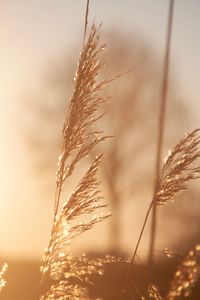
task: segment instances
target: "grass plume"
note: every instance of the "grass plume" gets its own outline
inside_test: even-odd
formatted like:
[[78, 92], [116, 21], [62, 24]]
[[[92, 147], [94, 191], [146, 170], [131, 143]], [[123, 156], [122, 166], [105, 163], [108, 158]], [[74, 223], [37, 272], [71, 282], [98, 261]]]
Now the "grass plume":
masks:
[[199, 144], [200, 142], [199, 129], [197, 129], [185, 135], [169, 154], [161, 171], [155, 195], [153, 200], [153, 204], [157, 205], [161, 205], [165, 204], [170, 201], [174, 200], [177, 193], [181, 191], [186, 189], [189, 182], [194, 179], [200, 178], [200, 169], [199, 165], [194, 165], [200, 156]]
[[177, 193], [186, 189], [189, 181], [200, 178], [200, 167], [197, 162], [197, 161], [200, 156], [200, 148], [199, 150], [200, 142], [199, 129], [197, 129], [185, 135], [169, 153], [161, 170], [158, 181], [155, 193], [145, 216], [142, 228], [140, 232], [134, 252], [132, 258], [130, 266], [125, 276], [123, 281], [121, 293], [124, 293], [126, 290], [127, 283], [131, 269], [135, 259], [147, 222], [152, 208], [156, 205], [160, 205], [167, 204], [169, 201], [174, 200]]
[[[96, 224], [106, 219], [110, 215], [107, 213], [99, 215], [95, 215], [99, 210], [106, 207], [102, 202], [102, 197], [99, 190], [99, 182], [97, 178], [97, 172], [102, 159], [102, 154], [96, 157], [77, 186], [75, 190], [60, 209], [60, 202], [62, 190], [65, 182], [72, 175], [77, 163], [87, 156], [96, 145], [108, 138], [103, 133], [94, 129], [95, 123], [102, 115], [97, 113], [100, 106], [107, 99], [101, 94], [103, 86], [112, 80], [105, 80], [99, 81], [98, 76], [103, 66], [99, 60], [99, 56], [105, 45], [99, 45], [99, 41], [98, 32], [94, 24], [93, 25], [81, 53], [75, 79], [75, 86], [74, 90], [64, 124], [62, 134], [62, 153], [59, 159], [56, 180], [56, 188], [54, 212], [54, 220], [49, 244], [44, 254], [41, 269], [43, 280], [46, 274], [55, 282], [47, 293], [40, 298], [41, 300], [54, 299], [88, 299], [87, 290], [77, 283], [89, 283], [89, 277], [93, 274], [102, 274], [102, 265], [114, 261], [112, 257], [107, 256], [101, 259], [90, 259], [85, 255], [77, 257], [73, 256], [70, 248], [72, 240], [76, 237], [90, 229]], [[90, 220], [83, 223], [79, 223], [80, 216], [86, 214], [91, 216]], [[75, 280], [76, 284], [72, 284], [71, 281]]]
[[102, 115], [95, 115], [100, 106], [106, 99], [102, 96], [101, 91], [104, 85], [109, 82], [109, 80], [97, 81], [97, 78], [103, 66], [100, 62], [99, 59], [100, 52], [104, 49], [104, 45], [99, 46], [99, 39], [96, 27], [93, 25], [86, 43], [81, 54], [75, 78], [75, 86], [74, 91], [64, 125], [62, 135], [62, 153], [59, 159], [56, 181], [55, 211], [55, 215], [57, 214], [59, 205], [60, 197], [64, 182], [72, 173], [77, 163], [83, 158], [87, 156], [90, 152], [98, 143], [106, 138], [101, 136], [101, 132], [96, 131], [92, 129], [96, 122]]

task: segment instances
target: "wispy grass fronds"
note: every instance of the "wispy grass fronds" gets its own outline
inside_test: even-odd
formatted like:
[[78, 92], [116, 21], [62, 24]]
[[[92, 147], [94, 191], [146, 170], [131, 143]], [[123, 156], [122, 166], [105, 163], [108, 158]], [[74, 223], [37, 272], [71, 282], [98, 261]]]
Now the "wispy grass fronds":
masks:
[[156, 205], [164, 205], [170, 201], [174, 200], [177, 193], [187, 188], [188, 182], [194, 179], [200, 178], [200, 167], [198, 164], [197, 160], [200, 156], [200, 152], [199, 148], [200, 144], [200, 138], [199, 133], [200, 129], [197, 129], [187, 134], [186, 134], [170, 152], [161, 170], [159, 178], [157, 183], [157, 187], [155, 193], [147, 211], [136, 245], [131, 261], [130, 267], [125, 275], [124, 280], [122, 286], [121, 293], [126, 290], [127, 283], [129, 279], [129, 275], [136, 256], [150, 213], [152, 208]]
[[197, 245], [194, 249], [190, 251], [186, 257], [185, 256], [182, 262], [178, 268], [170, 285], [170, 288], [168, 293], [166, 297], [166, 300], [173, 300], [177, 298], [182, 295], [182, 296], [187, 297], [191, 296], [193, 287], [195, 286], [200, 277], [200, 245]]
[[[101, 216], [93, 216], [92, 219], [84, 223], [74, 223], [74, 221], [84, 214], [93, 214], [99, 209], [106, 206], [100, 204], [101, 196], [98, 189], [98, 180], [96, 179], [98, 167], [101, 161], [101, 155], [95, 159], [95, 161], [88, 170], [78, 186], [75, 191], [70, 197], [68, 201], [64, 205], [61, 212], [58, 216], [54, 224], [52, 233], [49, 245], [46, 252], [44, 256], [43, 265], [41, 270], [44, 275], [48, 270], [53, 277], [57, 279], [63, 274], [63, 268], [69, 268], [70, 263], [74, 263], [74, 260], [69, 260], [70, 247], [72, 239], [81, 234], [92, 228], [95, 224], [103, 220], [109, 216], [109, 214], [105, 214]], [[78, 264], [71, 267], [77, 267], [77, 273], [81, 271], [78, 268]]]
[[[113, 262], [113, 257], [106, 257], [98, 259], [89, 259], [85, 254], [78, 257], [72, 255], [71, 250], [71, 243], [74, 238], [93, 228], [94, 225], [106, 219], [110, 213], [98, 213], [107, 206], [102, 203], [102, 197], [99, 190], [99, 182], [97, 178], [97, 172], [102, 159], [102, 154], [96, 157], [77, 186], [75, 190], [60, 209], [60, 201], [62, 189], [66, 179], [72, 175], [77, 163], [87, 156], [97, 144], [103, 141], [107, 138], [102, 132], [95, 130], [94, 126], [97, 120], [103, 116], [97, 112], [100, 106], [107, 99], [102, 96], [102, 87], [114, 79], [99, 81], [98, 76], [103, 66], [99, 60], [99, 56], [104, 47], [99, 45], [99, 39], [96, 27], [93, 25], [84, 46], [81, 54], [75, 79], [75, 86], [74, 91], [66, 117], [62, 133], [62, 153], [59, 159], [56, 180], [56, 188], [54, 212], [54, 220], [49, 244], [44, 254], [41, 269], [43, 279], [46, 274], [55, 282], [45, 296], [41, 296], [40, 300], [49, 299], [83, 299], [88, 299], [87, 290], [77, 283], [89, 283], [91, 274], [103, 274], [103, 264]], [[80, 223], [80, 216], [88, 216], [89, 220]]]
[[157, 186], [156, 192], [154, 197], [153, 204], [157, 205], [161, 205], [165, 204], [170, 201], [174, 200], [177, 193], [187, 188], [188, 182], [194, 179], [200, 178], [200, 169], [199, 165], [194, 165], [200, 156], [200, 152], [199, 147], [200, 142], [199, 129], [197, 129], [185, 135], [185, 137], [181, 139], [179, 143], [175, 146], [166, 159], [165, 163], [161, 171]]
[[152, 284], [150, 286], [149, 284], [148, 290], [148, 294], [150, 299], [157, 300], [164, 300], [163, 297], [162, 298], [156, 286]]
[[68, 282], [63, 280], [64, 281], [60, 281], [56, 284], [51, 286], [50, 290], [45, 295], [40, 298], [40, 300], [84, 300], [88, 300], [88, 296], [87, 289], [78, 285], [73, 285]]
[[166, 248], [165, 247], [164, 251], [163, 251], [166, 256], [171, 259], [172, 258], [176, 256], [176, 254], [172, 249]]
[[[54, 274], [52, 269], [52, 272], [51, 277], [55, 280], [65, 279], [70, 280], [77, 280], [83, 283], [91, 283], [90, 279], [91, 275], [103, 275], [104, 273], [104, 268], [105, 264], [115, 263], [128, 262], [128, 259], [121, 259], [114, 256], [106, 255], [105, 257], [99, 258], [89, 258], [84, 252], [83, 254], [79, 256], [65, 255], [59, 262], [59, 267], [57, 265], [57, 268], [55, 268], [55, 272]], [[58, 273], [58, 267], [59, 271]]]
[[5, 285], [6, 285], [5, 274], [7, 271], [8, 267], [7, 263], [4, 263], [2, 266], [2, 268], [0, 272], [0, 293]]
[[174, 251], [174, 250], [167, 248], [165, 248], [164, 251], [163, 251], [166, 256], [171, 259], [175, 257], [183, 257], [184, 255], [180, 253]]
[[99, 60], [99, 56], [104, 48], [104, 45], [99, 46], [99, 39], [96, 27], [93, 25], [86, 43], [81, 54], [75, 78], [75, 86], [74, 91], [64, 125], [62, 135], [62, 153], [59, 160], [56, 181], [55, 214], [57, 214], [61, 193], [64, 181], [71, 175], [76, 165], [82, 158], [86, 157], [95, 146], [106, 138], [101, 136], [101, 132], [92, 129], [96, 122], [102, 116], [97, 114], [97, 112], [100, 106], [106, 99], [101, 93], [103, 86], [109, 82], [110, 80], [99, 81], [97, 78], [103, 66]]

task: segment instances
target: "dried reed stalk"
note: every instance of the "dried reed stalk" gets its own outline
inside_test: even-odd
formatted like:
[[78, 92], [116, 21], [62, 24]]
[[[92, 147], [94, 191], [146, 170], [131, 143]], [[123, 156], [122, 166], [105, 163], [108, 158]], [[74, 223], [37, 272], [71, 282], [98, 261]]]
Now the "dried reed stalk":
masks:
[[108, 80], [98, 82], [97, 78], [103, 66], [98, 59], [100, 52], [104, 50], [104, 45], [99, 46], [99, 36], [98, 38], [96, 27], [93, 25], [86, 43], [81, 54], [77, 71], [75, 78], [75, 87], [73, 96], [71, 100], [68, 113], [64, 124], [62, 136], [62, 153], [59, 159], [56, 181], [57, 187], [56, 185], [55, 208], [54, 213], [57, 214], [58, 210], [61, 192], [65, 181], [72, 174], [75, 167], [78, 162], [89, 154], [92, 149], [100, 142], [107, 138], [101, 136], [101, 132], [96, 131], [92, 129], [98, 119], [103, 116], [97, 116], [96, 113], [102, 103], [106, 100], [101, 93], [102, 87], [110, 81]]
[[200, 152], [199, 148], [200, 142], [200, 138], [199, 133], [200, 129], [197, 129], [185, 135], [173, 149], [169, 153], [161, 170], [154, 196], [148, 209], [145, 218], [134, 252], [132, 258], [131, 263], [127, 272], [124, 279], [121, 292], [124, 293], [126, 289], [126, 285], [133, 265], [136, 254], [142, 238], [147, 221], [150, 214], [151, 210], [154, 206], [167, 204], [169, 201], [173, 201], [178, 193], [186, 189], [189, 181], [200, 178], [200, 166], [195, 164], [200, 156]]
[[[163, 72], [163, 77], [161, 89], [161, 96], [159, 116], [158, 125], [158, 137], [156, 155], [155, 179], [155, 185], [154, 190], [156, 189], [161, 167], [162, 152], [163, 146], [164, 135], [165, 127], [165, 118], [167, 102], [168, 84], [169, 70], [170, 56], [170, 52], [172, 32], [173, 23], [174, 5], [175, 0], [170, 0], [169, 9], [168, 24], [166, 40], [165, 54]], [[152, 218], [150, 238], [149, 260], [149, 267], [152, 267], [156, 235], [157, 208], [158, 207], [154, 205], [152, 213]]]
[[[55, 282], [47, 293], [40, 298], [41, 300], [60, 299], [58, 300], [71, 299], [89, 299], [86, 289], [76, 282], [89, 283], [89, 277], [93, 274], [102, 274], [102, 268], [103, 264], [119, 260], [107, 256], [101, 259], [90, 259], [85, 255], [78, 257], [73, 256], [70, 248], [72, 240], [76, 237], [90, 229], [96, 224], [106, 219], [110, 215], [107, 213], [97, 216], [94, 214], [106, 206], [101, 202], [102, 197], [99, 191], [99, 182], [97, 178], [97, 171], [102, 159], [102, 155], [97, 156], [80, 181], [75, 190], [60, 210], [60, 202], [62, 190], [65, 182], [72, 175], [77, 164], [90, 153], [95, 146], [106, 139], [108, 136], [103, 136], [101, 132], [95, 130], [94, 126], [97, 120], [103, 116], [97, 113], [100, 106], [106, 99], [102, 94], [102, 88], [113, 79], [99, 81], [97, 78], [103, 66], [99, 60], [99, 56], [105, 45], [99, 46], [99, 41], [98, 32], [94, 24], [84, 45], [81, 53], [75, 80], [75, 86], [74, 91], [64, 125], [62, 133], [62, 153], [59, 159], [57, 172], [54, 214], [54, 220], [49, 244], [44, 254], [41, 268], [42, 276], [42, 280], [46, 274]], [[92, 215], [92, 218], [84, 223], [79, 223], [79, 217], [83, 215]], [[75, 280], [76, 284], [70, 282]]]

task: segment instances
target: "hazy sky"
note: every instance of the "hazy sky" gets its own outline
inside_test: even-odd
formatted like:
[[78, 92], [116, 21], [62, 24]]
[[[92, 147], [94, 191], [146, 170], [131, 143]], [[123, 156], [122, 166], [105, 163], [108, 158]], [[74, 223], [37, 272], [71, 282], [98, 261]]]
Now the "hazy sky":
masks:
[[[23, 139], [23, 126], [25, 119], [29, 117], [23, 108], [25, 104], [25, 95], [33, 89], [39, 87], [43, 72], [48, 64], [65, 52], [70, 52], [82, 37], [85, 6], [85, 0], [0, 0], [0, 34], [1, 38], [0, 57], [0, 88], [1, 110], [0, 114], [1, 126], [1, 165], [0, 232], [0, 254], [5, 255], [28, 256], [39, 256], [48, 239], [48, 233], [50, 226], [50, 219], [52, 212], [52, 202], [44, 200], [31, 172], [30, 155]], [[199, 97], [200, 93], [200, 82], [199, 78], [200, 62], [200, 0], [176, 0], [172, 46], [172, 62], [171, 66], [176, 76], [180, 91], [188, 103], [192, 105], [195, 118], [192, 125], [199, 126], [198, 118], [200, 111]], [[102, 31], [116, 28], [129, 34], [136, 33], [148, 41], [152, 48], [157, 51], [158, 55], [162, 56], [164, 47], [168, 4], [169, 0], [131, 0], [119, 1], [91, 0], [90, 18], [103, 23]], [[125, 236], [124, 242], [125, 248], [133, 244], [134, 240], [130, 242]]]

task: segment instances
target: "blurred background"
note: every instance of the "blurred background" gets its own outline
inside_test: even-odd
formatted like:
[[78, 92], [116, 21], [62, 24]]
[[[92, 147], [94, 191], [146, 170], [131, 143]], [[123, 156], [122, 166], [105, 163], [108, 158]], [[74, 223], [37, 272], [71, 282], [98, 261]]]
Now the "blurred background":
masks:
[[[53, 206], [55, 185], [54, 181], [62, 127], [65, 114], [74, 85], [73, 79], [82, 42], [85, 8], [86, 1], [18, 0], [2, 0], [0, 4], [1, 36], [0, 75], [1, 119], [1, 174], [0, 231], [0, 259], [9, 263], [8, 286], [2, 293], [2, 299], [36, 299], [39, 292], [39, 266], [41, 257], [49, 239], [53, 215]], [[75, 241], [73, 248], [74, 253], [85, 251], [99, 254], [105, 252], [122, 253], [128, 256], [132, 253], [148, 206], [151, 200], [153, 189], [159, 104], [160, 98], [169, 1], [151, 0], [102, 1], [92, 0], [90, 7], [90, 19], [103, 24], [100, 31], [101, 40], [107, 44], [102, 59], [106, 64], [103, 76], [107, 77], [132, 70], [106, 87], [105, 94], [113, 96], [104, 109], [109, 112], [100, 125], [106, 133], [116, 137], [102, 145], [98, 151], [106, 152], [101, 172], [102, 190], [113, 216], [104, 224], [100, 224], [90, 233], [84, 235]], [[176, 0], [172, 39], [170, 70], [163, 157], [167, 155], [168, 149], [174, 145], [186, 131], [199, 127], [200, 95], [199, 73], [200, 65], [200, 38], [197, 31], [200, 26], [200, 2], [196, 0]], [[199, 241], [200, 218], [199, 183], [191, 185], [187, 192], [181, 194], [175, 203], [159, 208], [155, 257], [160, 261], [168, 262], [161, 252], [166, 247], [185, 253], [193, 245]], [[147, 227], [139, 252], [140, 257], [145, 261], [148, 254], [149, 240], [149, 230]], [[67, 193], [71, 192], [76, 182], [74, 177]], [[34, 290], [30, 296], [30, 289]]]

